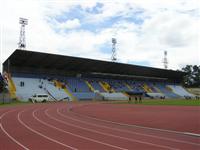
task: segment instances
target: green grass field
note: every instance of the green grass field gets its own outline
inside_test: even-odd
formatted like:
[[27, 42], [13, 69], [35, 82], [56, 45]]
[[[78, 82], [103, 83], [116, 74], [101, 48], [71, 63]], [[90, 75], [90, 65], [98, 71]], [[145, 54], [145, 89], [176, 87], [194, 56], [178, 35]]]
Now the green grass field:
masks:
[[[125, 101], [108, 101], [105, 103], [120, 104], [125, 104], [142, 105], [166, 105], [183, 106], [200, 106], [200, 100], [196, 100], [190, 99], [192, 100], [178, 99], [166, 99], [164, 100], [143, 100], [142, 103], [135, 103], [135, 102], [133, 99], [131, 102]], [[13, 101], [15, 102], [5, 104], [1, 103], [0, 102], [0, 107], [7, 106], [13, 106], [27, 104], [32, 104], [31, 102], [27, 102]], [[88, 100], [87, 102], [89, 102]]]
[[[135, 105], [168, 105], [183, 106], [200, 106], [200, 100], [196, 100], [190, 99], [192, 100], [178, 99], [166, 99], [164, 100], [143, 100], [142, 103], [138, 103]], [[126, 102], [128, 101], [124, 102], [120, 101], [121, 102], [115, 102], [113, 103], [122, 104], [135, 104], [135, 101], [133, 100], [130, 102]]]

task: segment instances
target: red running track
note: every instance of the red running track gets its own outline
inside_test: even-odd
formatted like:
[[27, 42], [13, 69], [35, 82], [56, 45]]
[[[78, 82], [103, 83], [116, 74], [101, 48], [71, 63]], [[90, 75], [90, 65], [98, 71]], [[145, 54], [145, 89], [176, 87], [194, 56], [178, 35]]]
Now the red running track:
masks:
[[[139, 126], [129, 125], [123, 119], [129, 119], [128, 117], [124, 117], [122, 113], [118, 113], [114, 105], [109, 105], [93, 103], [51, 103], [49, 104], [35, 104], [12, 107], [0, 108], [0, 149], [5, 150], [25, 149], [46, 150], [70, 149], [101, 150], [109, 150], [116, 149], [125, 150], [129, 149], [142, 150], [166, 150], [164, 149], [175, 150], [181, 149], [186, 150], [196, 150], [200, 149], [200, 137], [184, 134], [181, 132], [174, 132], [163, 130], [157, 130], [150, 128], [143, 128]], [[110, 112], [116, 111], [117, 116], [119, 116], [118, 120], [111, 118], [109, 118], [110, 114], [105, 115], [106, 111], [110, 106]], [[118, 107], [120, 111], [128, 107], [122, 105]], [[119, 123], [110, 122], [112, 121], [118, 122]], [[135, 107], [134, 105], [129, 107]], [[100, 114], [99, 110], [102, 110]], [[88, 111], [92, 110], [92, 112]], [[97, 108], [99, 109], [92, 109]]]
[[88, 116], [95, 117], [107, 120], [118, 122], [122, 122], [128, 124], [132, 124], [141, 126], [145, 126], [155, 128], [159, 128], [169, 130], [173, 130], [183, 132], [188, 132], [193, 133], [200, 134], [200, 107], [198, 106], [153, 106], [141, 105], [119, 104], [121, 105], [113, 104], [94, 104], [92, 105], [85, 105], [81, 107], [77, 107], [74, 111], [80, 114], [84, 114]]

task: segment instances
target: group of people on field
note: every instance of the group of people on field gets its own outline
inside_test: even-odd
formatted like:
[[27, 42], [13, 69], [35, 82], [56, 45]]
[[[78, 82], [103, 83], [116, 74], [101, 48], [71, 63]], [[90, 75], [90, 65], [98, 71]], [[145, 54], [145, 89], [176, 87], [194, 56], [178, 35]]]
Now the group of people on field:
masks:
[[142, 103], [142, 96], [136, 96], [132, 97], [129, 97], [129, 102], [131, 102], [134, 97], [135, 104], [140, 103]]

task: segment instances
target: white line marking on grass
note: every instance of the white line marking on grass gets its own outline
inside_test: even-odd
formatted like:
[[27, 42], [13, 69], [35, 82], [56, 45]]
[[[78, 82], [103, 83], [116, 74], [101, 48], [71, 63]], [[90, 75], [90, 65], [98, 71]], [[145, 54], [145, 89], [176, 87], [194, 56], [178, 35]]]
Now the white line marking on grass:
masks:
[[18, 121], [25, 127], [36, 134], [41, 136], [51, 141], [63, 146], [69, 148], [73, 150], [78, 150], [78, 149], [65, 144], [51, 138], [33, 129], [24, 123], [20, 118], [21, 113], [25, 112], [23, 111], [22, 111], [18, 113]]

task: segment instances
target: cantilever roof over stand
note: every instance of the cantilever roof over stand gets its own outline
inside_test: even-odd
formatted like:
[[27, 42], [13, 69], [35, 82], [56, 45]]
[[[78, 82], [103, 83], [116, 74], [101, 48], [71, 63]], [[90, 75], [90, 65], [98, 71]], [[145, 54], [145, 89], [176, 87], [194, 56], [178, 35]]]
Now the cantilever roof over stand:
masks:
[[167, 70], [155, 68], [140, 66], [113, 62], [96, 60], [83, 58], [75, 57], [60, 55], [46, 53], [36, 52], [16, 49], [3, 64], [3, 70], [7, 70], [8, 59], [9, 61], [10, 59], [10, 68], [11, 72], [20, 72], [35, 73], [33, 72], [42, 73], [47, 73], [64, 75], [70, 72], [85, 73], [101, 73], [110, 74], [129, 75], [146, 77], [161, 78], [180, 80], [183, 77], [184, 73], [179, 71]]

